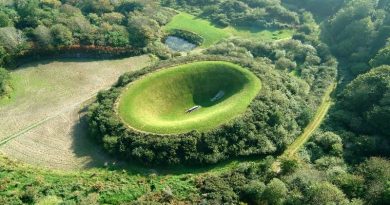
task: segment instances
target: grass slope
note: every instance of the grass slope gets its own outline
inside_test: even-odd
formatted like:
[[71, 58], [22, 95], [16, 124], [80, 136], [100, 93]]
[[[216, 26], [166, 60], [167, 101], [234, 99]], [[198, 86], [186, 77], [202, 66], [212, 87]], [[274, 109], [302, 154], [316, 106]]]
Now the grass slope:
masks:
[[[156, 72], [146, 76], [128, 86], [119, 100], [119, 114], [123, 120], [135, 129], [148, 132], [164, 134], [188, 132], [194, 130], [203, 131], [217, 126], [233, 118], [237, 115], [245, 111], [247, 107], [260, 90], [260, 80], [253, 74], [249, 71], [239, 66], [228, 62], [210, 61], [206, 61], [182, 65]], [[222, 99], [213, 102], [209, 101], [220, 91], [226, 92]], [[201, 105], [202, 108], [190, 114], [184, 112], [195, 105]]]
[[214, 25], [210, 22], [206, 20], [198, 18], [190, 14], [184, 12], [180, 12], [180, 13], [173, 17], [173, 19], [163, 28], [167, 31], [175, 29], [180, 29], [190, 31], [199, 35], [205, 40], [201, 47], [207, 47], [225, 38], [236, 36], [247, 38], [255, 38], [261, 40], [276, 40], [290, 38], [292, 37], [294, 31], [285, 29], [286, 30], [274, 30], [276, 31], [268, 30], [261, 30], [254, 28], [237, 28], [233, 27], [219, 28]]

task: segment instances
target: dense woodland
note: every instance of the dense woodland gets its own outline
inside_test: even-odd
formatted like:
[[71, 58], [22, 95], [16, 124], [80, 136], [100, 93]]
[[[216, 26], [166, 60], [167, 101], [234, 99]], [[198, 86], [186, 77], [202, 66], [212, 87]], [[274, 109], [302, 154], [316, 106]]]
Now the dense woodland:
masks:
[[[189, 203], [212, 204], [238, 204], [242, 202], [250, 204], [390, 204], [390, 129], [390, 0], [271, 0], [162, 0], [161, 5], [190, 13], [209, 20], [219, 26], [250, 27], [271, 29], [290, 28], [296, 30], [292, 39], [273, 42], [260, 42], [253, 39], [232, 38], [224, 40], [206, 49], [199, 55], [170, 58], [177, 55], [169, 53], [159, 40], [165, 37], [160, 27], [168, 22], [172, 15], [171, 10], [159, 6], [153, 1], [104, 1], [41, 0], [23, 1], [19, 0], [13, 5], [0, 6], [0, 64], [8, 67], [16, 57], [25, 55], [34, 50], [59, 49], [75, 46], [101, 51], [116, 52], [118, 48], [146, 53], [154, 53], [166, 60], [138, 72], [123, 75], [110, 90], [100, 92], [95, 103], [89, 108], [89, 122], [92, 135], [108, 152], [126, 159], [149, 165], [164, 164], [184, 164], [188, 165], [211, 164], [233, 157], [260, 156], [260, 161], [243, 163], [239, 167], [220, 174], [204, 174], [194, 182], [199, 193], [190, 196], [183, 201]], [[245, 114], [225, 125], [204, 133], [193, 132], [177, 136], [157, 136], [128, 129], [117, 117], [112, 108], [123, 87], [146, 73], [175, 64], [205, 59], [229, 61], [240, 64], [254, 72], [262, 81], [264, 86]], [[281, 172], [276, 172], [271, 168], [276, 158], [303, 130], [312, 118], [324, 92], [337, 79], [339, 85], [333, 96], [334, 104], [321, 128], [315, 132], [296, 157], [281, 160]], [[0, 96], [9, 90], [9, 75], [5, 69], [0, 69]], [[164, 191], [143, 201], [175, 202], [175, 195], [167, 197]], [[45, 195], [44, 190], [34, 195]], [[16, 196], [16, 201], [22, 197]]]
[[0, 65], [12, 65], [16, 57], [28, 55], [38, 55], [45, 56], [56, 50], [65, 51], [69, 49], [80, 50], [84, 52], [88, 52], [118, 54], [128, 54], [141, 53], [147, 51], [147, 46], [156, 47], [154, 40], [161, 37], [160, 26], [167, 23], [172, 15], [169, 11], [158, 6], [156, 2], [150, 1], [135, 2], [133, 1], [116, 1], [116, 4], [109, 1], [101, 1], [87, 0], [83, 1], [33, 0], [29, 1], [19, 0], [13, 4], [5, 5], [0, 7]]

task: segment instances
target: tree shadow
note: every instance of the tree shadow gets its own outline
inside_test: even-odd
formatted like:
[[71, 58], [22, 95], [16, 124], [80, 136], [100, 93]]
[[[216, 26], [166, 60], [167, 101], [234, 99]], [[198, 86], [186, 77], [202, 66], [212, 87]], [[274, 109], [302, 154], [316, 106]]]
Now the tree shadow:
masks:
[[72, 149], [78, 158], [82, 158], [86, 157], [90, 160], [81, 167], [85, 169], [101, 168], [113, 171], [119, 171], [126, 170], [127, 173], [132, 174], [146, 175], [153, 174], [157, 174], [161, 176], [169, 175], [200, 174], [210, 172], [210, 171], [215, 172], [226, 170], [236, 166], [241, 163], [248, 162], [255, 162], [264, 159], [265, 155], [259, 155], [243, 157], [236, 157], [225, 160], [215, 164], [201, 165], [191, 165], [187, 164], [179, 165], [153, 165], [149, 166], [130, 160], [120, 160], [114, 156], [110, 156], [103, 148], [100, 144], [93, 139], [88, 130], [88, 123], [86, 117], [87, 107], [85, 107], [78, 113], [80, 117], [78, 121], [74, 126], [72, 136], [73, 140]]
[[79, 117], [78, 121], [74, 125], [72, 129], [72, 149], [77, 158], [86, 158], [90, 161], [84, 164], [82, 168], [94, 168], [107, 166], [109, 164], [115, 164], [115, 160], [106, 153], [90, 136], [88, 129], [88, 123], [86, 117], [87, 107], [85, 107], [78, 112]]
[[86, 62], [84, 63], [92, 62], [122, 59], [127, 57], [110, 58], [106, 58], [86, 57], [76, 57], [72, 56], [74, 57], [46, 57], [30, 59], [22, 59], [17, 62], [17, 64], [11, 67], [10, 70], [14, 71], [19, 70], [28, 69], [26, 68], [36, 67], [49, 64], [55, 62], [70, 63], [74, 62], [75, 63]]

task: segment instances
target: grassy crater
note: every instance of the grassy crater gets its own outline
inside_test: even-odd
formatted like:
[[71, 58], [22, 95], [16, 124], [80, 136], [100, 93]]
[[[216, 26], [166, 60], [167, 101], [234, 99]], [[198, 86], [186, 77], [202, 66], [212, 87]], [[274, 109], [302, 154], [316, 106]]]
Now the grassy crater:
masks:
[[[211, 129], [230, 120], [245, 111], [250, 103], [258, 93], [261, 87], [260, 80], [251, 72], [237, 65], [231, 63], [218, 61], [204, 61], [176, 66], [152, 73], [130, 84], [119, 99], [118, 112], [123, 121], [133, 128], [140, 131], [162, 134], [175, 134], [188, 132], [193, 130], [204, 131]], [[186, 111], [195, 106], [201, 106], [201, 108], [191, 113], [186, 113]], [[217, 100], [211, 101], [219, 93], [223, 93], [223, 96]]]

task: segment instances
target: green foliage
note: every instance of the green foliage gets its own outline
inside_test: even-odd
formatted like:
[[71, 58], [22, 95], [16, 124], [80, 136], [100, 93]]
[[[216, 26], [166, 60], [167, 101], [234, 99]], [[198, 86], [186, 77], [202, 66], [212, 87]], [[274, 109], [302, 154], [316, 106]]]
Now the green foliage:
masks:
[[344, 59], [349, 62], [348, 66], [354, 75], [367, 71], [369, 69], [368, 62], [382, 46], [383, 47], [390, 35], [389, 29], [390, 24], [389, 11], [385, 3], [380, 1], [362, 0], [353, 0], [347, 2], [327, 23], [323, 32], [323, 35], [330, 45], [332, 49], [337, 56]]
[[1, 97], [7, 93], [9, 84], [10, 76], [7, 70], [3, 68], [0, 67], [0, 97]]
[[373, 67], [378, 67], [384, 65], [390, 65], [390, 46], [386, 46], [388, 47], [385, 47], [378, 52], [374, 58], [370, 60], [370, 65]]
[[268, 204], [283, 204], [284, 201], [287, 195], [288, 189], [287, 190], [285, 183], [280, 180], [276, 178], [274, 178], [268, 183], [262, 195], [262, 199]]
[[224, 1], [220, 0], [208, 1], [198, 0], [194, 1], [166, 0], [162, 4], [172, 7], [183, 9], [189, 11], [194, 11], [194, 13], [199, 13], [199, 16], [209, 19], [214, 23], [220, 26], [256, 27], [261, 29], [294, 27], [294, 26], [299, 24], [299, 18], [297, 13], [289, 10], [282, 5], [280, 1], [272, 1], [262, 0], [258, 1], [246, 0], [234, 0]]
[[373, 157], [369, 159], [360, 165], [358, 169], [358, 173], [364, 176], [366, 183], [366, 190], [365, 199], [371, 204], [384, 204], [388, 202], [389, 193], [390, 165], [390, 161], [380, 158]]
[[51, 29], [51, 33], [53, 40], [54, 47], [55, 46], [67, 46], [71, 45], [73, 40], [72, 33], [69, 29], [61, 24], [56, 24], [58, 25], [54, 25]]
[[315, 205], [320, 204], [345, 204], [349, 203], [345, 196], [344, 193], [335, 186], [327, 182], [319, 182], [310, 187], [308, 191], [308, 195], [306, 199], [306, 203], [305, 204]]
[[[0, 65], [13, 66], [17, 63], [18, 59], [24, 57], [37, 57], [58, 53], [58, 51], [68, 51], [73, 49], [89, 53], [103, 55], [107, 53], [118, 56], [130, 53], [139, 53], [147, 51], [147, 47], [162, 37], [161, 26], [167, 23], [172, 15], [172, 11], [161, 7], [155, 2], [142, 3], [130, 1], [89, 0], [83, 1], [34, 0], [30, 1], [18, 0], [13, 4], [0, 4]], [[154, 49], [149, 49], [149, 51], [161, 52], [162, 48], [158, 50]], [[2, 48], [5, 48], [6, 52], [3, 59]]]
[[228, 182], [219, 177], [208, 177], [207, 179], [202, 181], [198, 184], [198, 188], [199, 186], [201, 192], [206, 194], [207, 195], [205, 203], [216, 204], [223, 204], [227, 203], [228, 204], [235, 203], [238, 201], [238, 197], [231, 186], [229, 186]]
[[281, 168], [282, 172], [286, 174], [295, 172], [299, 167], [299, 163], [297, 159], [293, 159], [293, 158], [291, 159], [282, 159], [281, 162]]
[[390, 66], [383, 66], [371, 70], [371, 71], [365, 74], [361, 75], [349, 84], [343, 92], [341, 99], [342, 108], [345, 112], [349, 113], [349, 117], [341, 119], [349, 128], [358, 133], [365, 134], [373, 134], [388, 135], [390, 131], [388, 124], [390, 117], [389, 101], [390, 93]]
[[169, 35], [178, 37], [186, 40], [189, 41], [189, 42], [199, 46], [200, 45], [204, 42], [204, 39], [200, 36], [195, 33], [184, 30], [178, 29], [174, 29], [169, 31]]
[[338, 11], [340, 7], [344, 4], [345, 0], [293, 0], [283, 0], [282, 2], [287, 4], [295, 8], [303, 8], [309, 11], [315, 15], [320, 17], [321, 18], [327, 17], [331, 16]]

